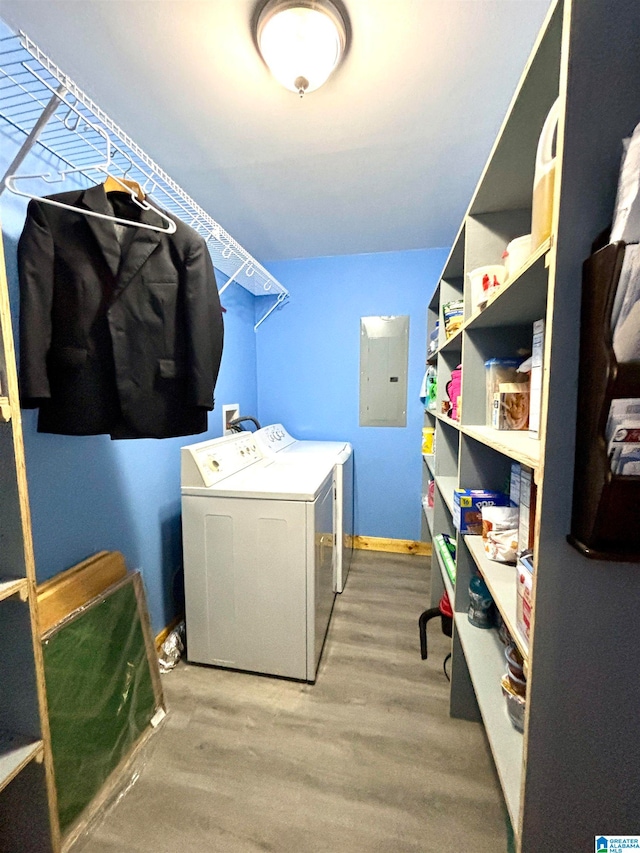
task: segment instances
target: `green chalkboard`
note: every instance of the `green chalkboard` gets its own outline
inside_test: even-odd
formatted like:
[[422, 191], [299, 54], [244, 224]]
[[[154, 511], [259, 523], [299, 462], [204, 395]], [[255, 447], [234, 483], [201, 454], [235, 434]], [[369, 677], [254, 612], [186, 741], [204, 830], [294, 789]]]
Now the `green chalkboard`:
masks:
[[61, 831], [65, 832], [97, 794], [108, 777], [146, 729], [158, 705], [154, 691], [134, 582], [136, 576], [132, 576], [55, 630], [43, 643], [44, 666], [51, 733], [53, 760]]

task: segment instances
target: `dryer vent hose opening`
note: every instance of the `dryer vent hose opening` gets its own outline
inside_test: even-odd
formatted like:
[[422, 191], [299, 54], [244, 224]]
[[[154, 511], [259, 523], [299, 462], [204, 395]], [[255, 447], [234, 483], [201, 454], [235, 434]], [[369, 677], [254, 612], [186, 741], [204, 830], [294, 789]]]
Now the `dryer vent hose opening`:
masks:
[[243, 416], [229, 421], [229, 427], [232, 432], [240, 432], [245, 431], [245, 427], [243, 426], [243, 422], [251, 421], [255, 426], [256, 430], [261, 428], [260, 424], [257, 419], [251, 416]]

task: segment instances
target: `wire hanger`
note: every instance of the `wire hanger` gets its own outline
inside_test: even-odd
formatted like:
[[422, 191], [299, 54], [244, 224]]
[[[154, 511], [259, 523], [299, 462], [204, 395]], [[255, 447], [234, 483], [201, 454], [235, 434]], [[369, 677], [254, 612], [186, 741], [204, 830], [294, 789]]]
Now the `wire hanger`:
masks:
[[[149, 202], [143, 190], [137, 182], [113, 175], [110, 171], [112, 167], [111, 142], [106, 132], [102, 128], [87, 122], [94, 131], [104, 138], [106, 150], [104, 160], [95, 164], [61, 170], [56, 175], [52, 173], [23, 175], [10, 175], [5, 178], [5, 186], [14, 194], [86, 215], [129, 226], [169, 234], [176, 233], [176, 223], [161, 210]], [[116, 191], [129, 193], [133, 202], [143, 210], [153, 212], [168, 224], [166, 228], [142, 222], [130, 220], [71, 205], [46, 197], [36, 195], [16, 188], [16, 182], [31, 179], [41, 179], [48, 183], [64, 182], [69, 175], [80, 173], [84, 174], [88, 171], [97, 171], [106, 177], [103, 184], [106, 193]]]

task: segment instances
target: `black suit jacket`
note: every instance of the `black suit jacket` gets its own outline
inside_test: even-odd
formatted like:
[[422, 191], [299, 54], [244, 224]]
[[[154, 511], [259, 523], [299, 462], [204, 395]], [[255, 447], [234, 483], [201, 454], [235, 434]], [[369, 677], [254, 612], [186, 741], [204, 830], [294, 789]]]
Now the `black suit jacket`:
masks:
[[[191, 228], [176, 219], [177, 230], [171, 235], [128, 225], [122, 248], [112, 222], [32, 200], [19, 245], [20, 303], [20, 371], [22, 406], [39, 408], [38, 431], [74, 435], [109, 433], [113, 438], [164, 437], [195, 434], [207, 430], [207, 412], [214, 407], [213, 394], [222, 354], [223, 328], [221, 309], [212, 262], [204, 240]], [[71, 205], [103, 213], [112, 213], [102, 185], [88, 189], [58, 194], [49, 198]], [[166, 223], [153, 211], [143, 211], [129, 200], [127, 217], [166, 228]]]

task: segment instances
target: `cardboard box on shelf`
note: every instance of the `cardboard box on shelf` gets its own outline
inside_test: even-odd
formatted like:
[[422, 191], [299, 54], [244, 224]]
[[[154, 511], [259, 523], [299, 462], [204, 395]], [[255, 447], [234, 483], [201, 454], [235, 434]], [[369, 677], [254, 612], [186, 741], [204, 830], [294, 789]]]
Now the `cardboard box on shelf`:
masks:
[[529, 430], [531, 438], [539, 438], [540, 421], [542, 389], [544, 339], [544, 319], [534, 321], [533, 330], [532, 351], [529, 412]]
[[454, 489], [454, 498], [453, 519], [454, 525], [462, 534], [477, 535], [482, 534], [482, 507], [491, 506], [508, 506], [510, 502], [510, 497], [502, 492], [487, 490]]
[[533, 581], [533, 564], [530, 557], [522, 557], [518, 560], [517, 569], [517, 592], [516, 615], [516, 627], [526, 642], [529, 643], [533, 605], [533, 595], [532, 591]]
[[520, 462], [511, 462], [510, 483], [510, 499], [512, 504], [516, 506], [520, 505], [521, 468]]
[[464, 304], [462, 299], [458, 299], [446, 303], [442, 306], [445, 335], [447, 339], [458, 331], [464, 320], [464, 315], [463, 308]]
[[498, 392], [494, 394], [492, 417], [492, 426], [499, 430], [526, 430], [529, 425], [529, 383], [500, 383]]
[[533, 469], [522, 465], [520, 469], [520, 507], [518, 533], [518, 554], [534, 549], [535, 515], [537, 491], [533, 476]]

